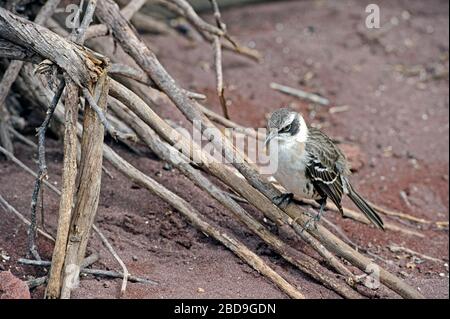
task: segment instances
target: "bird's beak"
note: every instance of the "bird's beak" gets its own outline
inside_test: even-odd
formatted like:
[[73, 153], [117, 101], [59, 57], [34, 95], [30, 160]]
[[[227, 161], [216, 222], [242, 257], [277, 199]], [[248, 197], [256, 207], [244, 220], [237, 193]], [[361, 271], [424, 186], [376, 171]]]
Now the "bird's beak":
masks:
[[267, 146], [269, 143], [277, 134], [278, 133], [277, 130], [271, 129], [273, 130], [270, 130], [266, 137], [264, 145]]

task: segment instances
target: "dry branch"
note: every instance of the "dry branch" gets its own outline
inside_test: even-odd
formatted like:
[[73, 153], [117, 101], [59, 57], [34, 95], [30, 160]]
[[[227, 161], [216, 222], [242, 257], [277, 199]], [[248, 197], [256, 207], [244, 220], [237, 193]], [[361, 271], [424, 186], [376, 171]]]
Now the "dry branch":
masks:
[[67, 82], [65, 104], [65, 114], [64, 153], [62, 183], [62, 191], [59, 208], [58, 219], [57, 236], [53, 252], [52, 265], [49, 276], [48, 284], [46, 290], [46, 298], [52, 299], [59, 298], [61, 287], [62, 271], [65, 259], [67, 244], [72, 212], [72, 207], [74, 206], [75, 184], [77, 173], [77, 141], [76, 127], [78, 119], [78, 102], [79, 104], [78, 89], [73, 81], [66, 79]]
[[71, 79], [78, 85], [82, 87], [88, 87], [96, 82], [98, 77], [101, 73], [107, 61], [102, 56], [95, 54], [87, 48], [78, 46], [71, 42], [60, 37], [56, 34], [46, 28], [15, 15], [8, 11], [0, 7], [0, 33], [3, 38], [34, 52], [39, 55], [50, 60], [70, 75]]
[[[74, 265], [80, 267], [84, 257], [90, 232], [92, 227], [97, 210], [100, 192], [102, 165], [102, 149], [104, 134], [104, 128], [96, 112], [91, 108], [86, 108], [84, 113], [83, 132], [81, 147], [81, 158], [79, 172], [79, 182], [78, 186], [77, 199], [73, 213], [69, 234], [64, 269], [64, 276], [68, 275], [68, 269]], [[109, 87], [107, 75], [105, 71], [99, 80], [95, 89], [96, 102], [103, 112], [106, 110], [106, 104]], [[67, 283], [66, 277], [63, 276], [61, 294], [61, 298], [70, 298], [71, 287]]]
[[113, 256], [122, 268], [123, 272], [122, 284], [120, 292], [120, 296], [122, 296], [126, 293], [127, 282], [130, 275], [127, 268], [125, 264], [116, 252], [104, 234], [94, 225], [93, 224], [93, 229], [97, 234], [100, 238], [105, 246], [106, 246], [108, 250]]
[[308, 101], [326, 106], [330, 104], [329, 100], [320, 96], [319, 95], [303, 91], [299, 89], [296, 89], [275, 83], [271, 83], [270, 86], [273, 89], [281, 92], [287, 94], [297, 97], [301, 99], [304, 99]]
[[[13, 214], [22, 221], [25, 225], [30, 226], [30, 221], [26, 218], [10, 204], [5, 200], [1, 194], [0, 195], [0, 206], [1, 206], [7, 211]], [[37, 232], [46, 238], [54, 242], [54, 238], [49, 234], [40, 228], [37, 228]], [[6, 150], [1, 147], [0, 146], [0, 151]]]

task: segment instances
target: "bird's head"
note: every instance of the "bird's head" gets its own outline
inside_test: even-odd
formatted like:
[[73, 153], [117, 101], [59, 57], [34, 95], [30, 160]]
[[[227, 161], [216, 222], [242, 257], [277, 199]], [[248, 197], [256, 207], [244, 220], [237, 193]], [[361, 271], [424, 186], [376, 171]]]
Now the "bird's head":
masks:
[[281, 108], [272, 113], [268, 121], [267, 126], [267, 134], [265, 142], [266, 146], [272, 139], [276, 139], [280, 143], [294, 141], [301, 142], [305, 142], [307, 137], [308, 129], [306, 124], [301, 114], [290, 109], [286, 108]]

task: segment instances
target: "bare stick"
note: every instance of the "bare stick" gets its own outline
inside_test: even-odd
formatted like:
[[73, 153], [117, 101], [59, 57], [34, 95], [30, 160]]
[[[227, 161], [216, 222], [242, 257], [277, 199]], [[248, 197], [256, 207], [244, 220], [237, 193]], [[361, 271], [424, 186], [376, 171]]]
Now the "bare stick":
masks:
[[9, 152], [13, 153], [14, 151], [13, 145], [10, 134], [9, 129], [11, 125], [9, 120], [10, 116], [5, 104], [6, 98], [10, 90], [12, 85], [17, 77], [23, 64], [23, 61], [11, 61], [7, 69], [6, 69], [2, 79], [0, 83], [0, 142]]
[[[31, 224], [29, 220], [25, 217], [11, 205], [3, 198], [1, 194], [0, 195], [0, 204], [4, 209], [5, 210], [13, 214], [22, 221], [25, 225], [29, 226]], [[54, 242], [54, 238], [49, 234], [40, 228], [37, 228], [37, 232], [46, 238]]]
[[271, 83], [270, 86], [273, 89], [281, 92], [287, 94], [303, 99], [307, 100], [314, 103], [320, 104], [326, 106], [330, 104], [329, 100], [318, 95], [289, 87], [275, 83]]
[[127, 282], [130, 275], [127, 268], [125, 264], [122, 260], [118, 255], [103, 233], [97, 228], [95, 224], [93, 226], [93, 230], [95, 231], [109, 251], [120, 265], [123, 271], [123, 277], [121, 289], [120, 294], [120, 296], [122, 296], [126, 293]]
[[[3, 154], [13, 162], [26, 171], [27, 173], [35, 178], [37, 178], [38, 175], [21, 161], [15, 157], [12, 153], [8, 152], [7, 150], [0, 146], [0, 152]], [[46, 180], [43, 180], [44, 184], [48, 187], [54, 192], [60, 195], [60, 191], [53, 185]]]
[[[118, 278], [123, 278], [123, 274], [119, 272], [105, 270], [97, 269], [84, 268], [80, 270], [81, 274], [97, 276], [101, 277]], [[129, 281], [133, 283], [138, 283], [154, 285], [158, 285], [160, 284], [156, 281], [138, 277], [133, 275], [129, 275]], [[32, 289], [38, 286], [45, 284], [47, 280], [47, 276], [44, 276], [27, 281], [27, 284], [31, 290]], [[44, 263], [38, 264], [28, 264], [35, 266], [48, 267], [52, 264], [49, 261]], [[23, 263], [26, 264], [26, 260], [22, 260]]]
[[[109, 70], [109, 74], [115, 74], [127, 77], [134, 80], [151, 87], [156, 86], [153, 82], [143, 70], [139, 68], [135, 68], [128, 65], [123, 64], [119, 63], [113, 63]], [[191, 98], [199, 100], [205, 100], [206, 96], [203, 94], [189, 91], [184, 89], [185, 93]]]
[[[104, 128], [96, 112], [91, 108], [86, 108], [84, 113], [83, 132], [81, 147], [81, 159], [80, 163], [78, 193], [77, 200], [73, 212], [71, 226], [69, 233], [63, 275], [61, 294], [61, 298], [66, 299], [70, 298], [71, 287], [67, 285], [66, 276], [69, 274], [68, 269], [74, 265], [80, 267], [84, 258], [89, 236], [97, 210], [100, 192], [102, 165], [102, 148], [104, 137]], [[99, 79], [96, 87], [95, 94], [98, 100], [98, 104], [103, 112], [106, 108], [106, 104], [109, 87], [106, 70]]]
[[65, 100], [65, 121], [64, 144], [64, 153], [62, 183], [62, 193], [58, 191], [61, 196], [59, 210], [58, 219], [57, 236], [55, 245], [53, 250], [52, 265], [49, 276], [48, 284], [46, 289], [45, 298], [52, 299], [60, 298], [62, 269], [64, 264], [70, 224], [73, 205], [74, 207], [75, 186], [77, 171], [77, 142], [76, 127], [78, 119], [78, 106], [79, 102], [78, 89], [74, 82], [67, 78], [68, 83], [67, 88], [67, 92]]
[[105, 128], [113, 138], [117, 139], [119, 133], [117, 132], [115, 128], [111, 125], [110, 124], [101, 108], [99, 107], [90, 93], [88, 89], [84, 88], [82, 89], [83, 95], [87, 100], [90, 106], [96, 113], [99, 118], [99, 119]]
[[72, 40], [79, 44], [83, 44], [85, 40], [86, 34], [87, 29], [91, 23], [95, 10], [97, 4], [97, 0], [89, 0], [86, 9], [83, 19], [80, 25], [71, 36], [71, 40]]
[[11, 126], [10, 128], [9, 126], [9, 130], [15, 138], [24, 144], [31, 147], [32, 149], [36, 150], [38, 149], [38, 145], [20, 133]]
[[[396, 224], [389, 222], [385, 222], [385, 229], [393, 231], [401, 232], [410, 236], [415, 236], [421, 238], [425, 237], [425, 235], [421, 233], [411, 229], [406, 228]], [[345, 217], [364, 224], [369, 225], [371, 224], [367, 217], [361, 213], [357, 211], [344, 207], [343, 210]], [[310, 205], [317, 208], [320, 206], [314, 201], [306, 199], [301, 199], [301, 201]], [[331, 210], [335, 212], [340, 212], [335, 205], [331, 203], [327, 203], [326, 208]]]
[[[137, 11], [139, 11], [142, 6], [147, 1], [141, 0], [131, 0], [122, 10], [122, 14], [125, 16], [127, 20], [130, 20]], [[96, 37], [105, 36], [108, 34], [108, 28], [104, 24], [100, 24], [98, 25], [94, 25], [89, 27], [86, 31], [85, 38], [88, 39]]]
[[222, 49], [220, 40], [219, 36], [214, 36], [213, 46], [214, 50], [214, 55], [216, 75], [217, 92], [220, 102], [224, 116], [227, 119], [231, 118], [229, 116], [225, 94], [223, 81], [222, 58]]
[[201, 30], [214, 35], [221, 37], [225, 35], [225, 32], [219, 28], [207, 23], [201, 18], [197, 14], [190, 4], [185, 0], [167, 0], [178, 6], [178, 7], [182, 9], [186, 17], [193, 25], [197, 27]]
[[224, 38], [229, 42], [224, 42], [222, 45], [224, 49], [235, 52], [258, 62], [261, 60], [261, 56], [258, 51], [242, 46], [219, 28], [209, 24], [200, 18], [189, 3], [184, 0], [157, 0], [156, 2], [162, 5], [179, 16], [185, 17], [186, 19], [206, 41], [212, 43], [215, 35]]
[[443, 263], [443, 260], [433, 257], [420, 253], [411, 249], [394, 244], [392, 244], [388, 246], [388, 247], [390, 251], [395, 253], [399, 252], [403, 252], [414, 256], [414, 255], [430, 261], [439, 263]]
[[43, 179], [47, 178], [47, 167], [45, 157], [45, 135], [56, 107], [64, 90], [65, 85], [65, 81], [61, 80], [53, 99], [47, 111], [46, 116], [42, 124], [38, 130], [38, 157], [39, 165], [38, 176], [35, 181], [35, 184], [32, 196], [31, 205], [31, 222], [28, 237], [29, 251], [37, 260], [41, 260], [35, 244], [35, 239], [37, 226], [36, 217], [36, 208], [40, 191], [41, 184]]
[[378, 205], [371, 202], [369, 202], [369, 203], [374, 209], [383, 214], [389, 216], [391, 216], [421, 224], [429, 224], [433, 223], [431, 221], [416, 217], [409, 214], [407, 214], [400, 212], [389, 210], [391, 209], [384, 208]]
[[147, 1], [148, 0], [131, 0], [121, 11], [122, 15], [128, 20], [130, 20], [133, 16], [134, 14], [138, 12]]

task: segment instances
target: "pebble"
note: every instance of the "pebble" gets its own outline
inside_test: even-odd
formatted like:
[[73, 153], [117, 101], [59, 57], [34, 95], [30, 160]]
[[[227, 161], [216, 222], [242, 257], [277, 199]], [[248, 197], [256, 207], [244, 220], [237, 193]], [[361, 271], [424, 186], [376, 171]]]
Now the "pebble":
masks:
[[132, 260], [134, 261], [138, 261], [138, 257], [136, 256], [132, 256]]
[[204, 293], [205, 291], [206, 290], [202, 288], [198, 288], [197, 291], [199, 293]]

